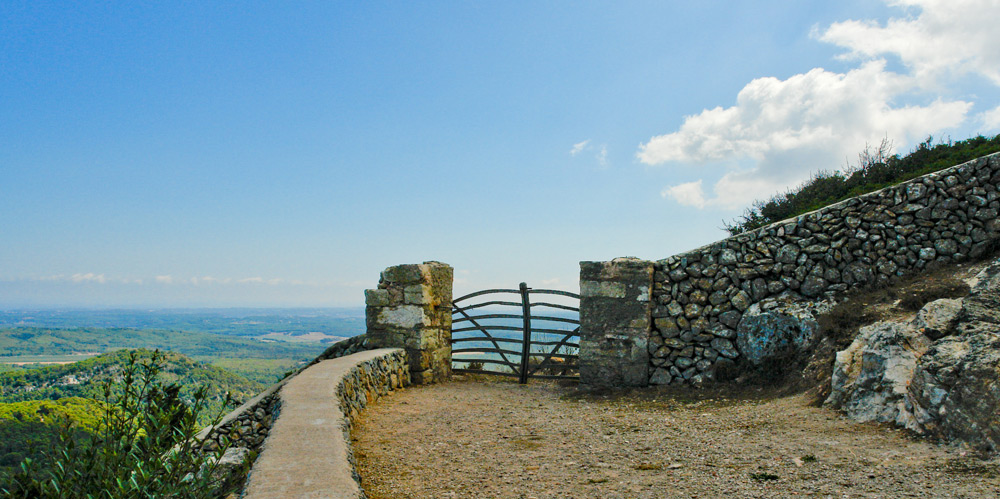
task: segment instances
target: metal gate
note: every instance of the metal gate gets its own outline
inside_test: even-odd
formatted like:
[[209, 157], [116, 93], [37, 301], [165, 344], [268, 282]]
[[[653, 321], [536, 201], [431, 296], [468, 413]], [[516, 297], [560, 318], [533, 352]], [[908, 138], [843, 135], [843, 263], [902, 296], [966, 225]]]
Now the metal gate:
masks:
[[[529, 377], [540, 378], [579, 379], [579, 295], [566, 291], [528, 288], [526, 283], [521, 283], [519, 289], [492, 289], [474, 292], [453, 300], [452, 323], [452, 364], [454, 372], [493, 374], [518, 377], [520, 383], [526, 383]], [[569, 305], [542, 301], [531, 301], [534, 295], [557, 295], [568, 299]], [[490, 295], [518, 294], [521, 301], [507, 301]], [[532, 313], [535, 308], [547, 308], [544, 314]]]

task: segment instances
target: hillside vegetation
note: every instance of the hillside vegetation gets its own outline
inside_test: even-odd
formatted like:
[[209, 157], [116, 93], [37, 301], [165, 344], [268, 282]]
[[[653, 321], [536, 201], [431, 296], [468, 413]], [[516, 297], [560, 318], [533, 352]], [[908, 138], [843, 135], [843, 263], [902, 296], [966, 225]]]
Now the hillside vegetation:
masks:
[[[140, 349], [136, 350], [119, 350], [71, 364], [47, 366], [35, 369], [22, 369], [0, 372], [0, 472], [8, 471], [25, 457], [37, 457], [40, 451], [56, 442], [63, 425], [70, 424], [79, 435], [88, 435], [95, 429], [102, 410], [103, 384], [109, 381], [118, 381], [133, 357], [140, 362], [150, 362], [154, 355], [153, 351]], [[218, 367], [205, 364], [175, 352], [159, 352], [161, 366], [156, 375], [157, 382], [163, 385], [178, 384], [180, 399], [190, 403], [200, 388], [204, 390], [203, 410], [198, 414], [198, 424], [207, 425], [215, 415], [228, 411], [262, 391], [266, 386]], [[233, 398], [227, 405], [227, 393]]]
[[[68, 397], [98, 398], [101, 383], [118, 375], [128, 361], [131, 350], [118, 350], [72, 364], [46, 366], [35, 369], [14, 370], [0, 373], [0, 402], [18, 402], [30, 400], [57, 399]], [[184, 355], [174, 352], [163, 352], [163, 365], [157, 377], [163, 383], [176, 383], [182, 387], [181, 397], [190, 397], [196, 386], [203, 385], [208, 388], [209, 412], [220, 409], [226, 393], [230, 393], [236, 401], [241, 402], [250, 398], [264, 389], [264, 385], [218, 367], [198, 362]], [[147, 349], [134, 350], [139, 360], [148, 360], [153, 352]]]
[[874, 150], [868, 148], [860, 154], [856, 165], [848, 166], [845, 171], [821, 172], [796, 189], [776, 195], [765, 201], [756, 201], [738, 218], [730, 222], [724, 222], [724, 227], [732, 236], [816, 210], [825, 206], [956, 165], [986, 155], [1000, 151], [1000, 135], [989, 138], [980, 135], [966, 140], [932, 145], [930, 137], [906, 156], [891, 153], [891, 142], [885, 140]]
[[[114, 364], [117, 372], [101, 384], [100, 397], [94, 408], [81, 417], [93, 415], [96, 422], [86, 423], [75, 421], [67, 414], [55, 415], [49, 407], [34, 408], [31, 403], [20, 403], [8, 413], [15, 415], [11, 420], [22, 424], [20, 428], [31, 429], [31, 417], [60, 426], [55, 437], [48, 437], [50, 428], [42, 428], [40, 433], [15, 433], [14, 439], [28, 440], [36, 445], [24, 452], [25, 458], [13, 469], [0, 469], [0, 497], [69, 499], [86, 498], [147, 498], [204, 499], [228, 496], [240, 487], [240, 477], [223, 471], [221, 459], [228, 446], [225, 442], [214, 451], [200, 451], [195, 436], [202, 424], [198, 422], [205, 411], [206, 387], [199, 388], [189, 397], [183, 395], [181, 385], [163, 379], [164, 355], [159, 352], [132, 351], [122, 363]], [[18, 455], [15, 449], [5, 456], [8, 460]], [[218, 422], [219, 414], [211, 418], [211, 424]], [[42, 401], [39, 406], [50, 405]]]
[[96, 400], [79, 397], [68, 397], [56, 400], [37, 400], [9, 403], [0, 403], [0, 475], [11, 472], [25, 457], [37, 458], [40, 451], [50, 448], [58, 443], [60, 433], [64, 424], [68, 423], [74, 426], [78, 437], [95, 432], [102, 409], [101, 404]]
[[312, 358], [324, 349], [325, 345], [318, 343], [265, 342], [254, 339], [199, 332], [164, 330], [146, 330], [126, 328], [69, 328], [65, 329], [26, 327], [0, 328], [0, 356], [49, 355], [64, 355], [82, 352], [105, 352], [116, 349], [127, 348], [131, 349], [140, 348], [170, 350], [192, 356], [219, 356], [245, 358]]
[[125, 328], [129, 329], [187, 331], [235, 336], [256, 337], [278, 332], [287, 334], [292, 337], [317, 332], [332, 336], [347, 337], [362, 333], [365, 329], [364, 308], [348, 308], [344, 309], [173, 309], [151, 310], [0, 310], [0, 327], [29, 327], [58, 329], [77, 328]]

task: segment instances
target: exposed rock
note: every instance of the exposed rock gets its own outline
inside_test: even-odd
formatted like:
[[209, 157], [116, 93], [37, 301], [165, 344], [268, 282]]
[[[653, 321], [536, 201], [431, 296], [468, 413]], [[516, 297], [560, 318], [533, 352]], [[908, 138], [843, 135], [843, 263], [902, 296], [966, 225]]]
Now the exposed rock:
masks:
[[936, 340], [952, 333], [958, 321], [959, 315], [962, 309], [962, 299], [939, 299], [926, 304], [918, 313], [913, 322], [913, 326], [930, 339]]
[[994, 453], [1000, 448], [1000, 334], [981, 332], [973, 335], [947, 337], [935, 343], [920, 359], [909, 388], [919, 431], [939, 436], [949, 441], [963, 442], [983, 452]]
[[815, 315], [828, 310], [833, 305], [828, 302], [820, 302], [816, 303], [792, 300], [787, 294], [775, 298], [767, 299], [754, 304], [747, 310], [738, 326], [736, 339], [738, 351], [753, 364], [759, 364], [769, 358], [786, 354], [790, 351], [801, 351], [810, 347], [819, 328]]
[[861, 421], [893, 422], [913, 430], [919, 430], [906, 403], [907, 389], [917, 364], [917, 360], [930, 346], [931, 340], [908, 325], [894, 322], [881, 322], [861, 329], [859, 335], [846, 350], [837, 353], [832, 379], [832, 393], [825, 403], [843, 410], [852, 418]]
[[[826, 403], [844, 410], [850, 417], [863, 421], [893, 422], [919, 433], [933, 435], [989, 453], [1000, 451], [1000, 322], [997, 309], [1000, 286], [1000, 259], [977, 275], [970, 295], [961, 300], [943, 299], [926, 304], [911, 323], [881, 323], [864, 328], [849, 348], [837, 354], [831, 394]], [[924, 333], [938, 339], [932, 342]]]

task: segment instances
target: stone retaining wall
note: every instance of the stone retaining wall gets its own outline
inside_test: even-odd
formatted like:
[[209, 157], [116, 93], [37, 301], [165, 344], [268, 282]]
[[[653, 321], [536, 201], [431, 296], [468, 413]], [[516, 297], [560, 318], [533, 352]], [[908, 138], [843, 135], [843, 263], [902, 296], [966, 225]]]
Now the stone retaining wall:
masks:
[[1000, 236], [1000, 191], [1000, 154], [994, 154], [865, 195], [688, 252], [655, 262], [652, 317], [654, 321], [649, 343], [652, 384], [684, 383], [711, 377], [718, 360], [739, 358], [738, 331], [743, 313], [754, 303], [782, 293], [796, 293], [811, 300], [842, 293], [852, 287], [876, 283], [921, 270], [936, 262], [951, 263], [982, 255]]
[[[739, 332], [744, 313], [754, 304], [779, 295], [813, 301], [840, 295], [852, 287], [884, 282], [895, 277], [917, 272], [937, 263], [950, 263], [980, 256], [1000, 238], [1000, 191], [1000, 153], [990, 155], [733, 237], [653, 263], [652, 299], [649, 303], [648, 362], [649, 384], [695, 383], [712, 378], [719, 364], [740, 359]], [[581, 294], [587, 281], [591, 281], [593, 262], [581, 263]], [[600, 297], [614, 297], [604, 289], [591, 286]], [[602, 332], [614, 336], [615, 330], [611, 327]], [[594, 380], [580, 379], [585, 385]]]

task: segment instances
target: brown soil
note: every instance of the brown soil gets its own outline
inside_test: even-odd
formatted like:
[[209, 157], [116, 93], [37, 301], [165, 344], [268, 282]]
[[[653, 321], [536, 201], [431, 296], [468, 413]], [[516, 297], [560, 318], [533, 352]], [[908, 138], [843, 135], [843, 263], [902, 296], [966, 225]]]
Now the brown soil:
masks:
[[645, 389], [618, 396], [583, 394], [572, 388], [538, 380], [522, 386], [502, 379], [466, 376], [442, 384], [414, 387], [389, 395], [367, 409], [357, 421], [351, 438], [364, 488], [370, 498], [586, 498], [755, 497], [812, 496], [823, 497], [997, 497], [1000, 493], [1000, 461], [986, 461], [914, 438], [905, 432], [884, 426], [854, 423], [827, 409], [808, 406], [806, 395], [778, 396], [754, 389], [741, 394], [726, 386], [696, 391]]

